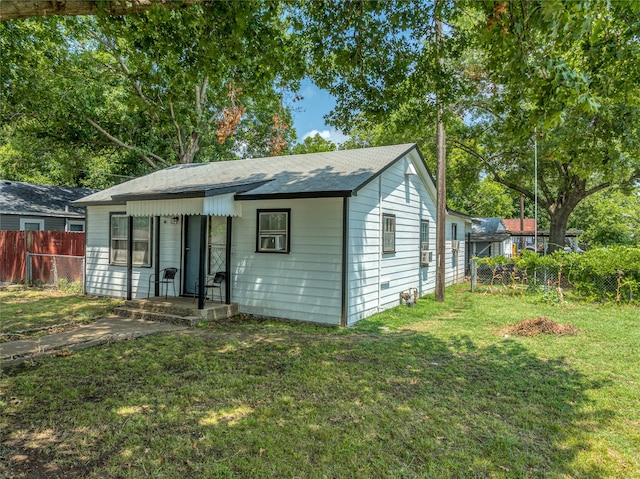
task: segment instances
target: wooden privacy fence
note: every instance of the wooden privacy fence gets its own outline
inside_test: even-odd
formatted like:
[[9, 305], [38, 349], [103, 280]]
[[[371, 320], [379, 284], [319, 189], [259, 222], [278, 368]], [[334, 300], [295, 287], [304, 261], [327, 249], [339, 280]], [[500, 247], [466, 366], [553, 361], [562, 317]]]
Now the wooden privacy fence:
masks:
[[[58, 278], [57, 272], [59, 260], [54, 258], [59, 257], [63, 263], [70, 261], [61, 258], [68, 257], [83, 258], [85, 253], [85, 234], [77, 232], [39, 231], [0, 231], [0, 281], [14, 283], [25, 282], [27, 278], [27, 273], [30, 272], [30, 282], [50, 283], [52, 277]], [[73, 272], [69, 274], [69, 278], [77, 278], [81, 280], [83, 273], [83, 262], [74, 260]], [[27, 257], [32, 262], [34, 257], [39, 258], [46, 257], [50, 260], [43, 261], [34, 267], [28, 264]]]

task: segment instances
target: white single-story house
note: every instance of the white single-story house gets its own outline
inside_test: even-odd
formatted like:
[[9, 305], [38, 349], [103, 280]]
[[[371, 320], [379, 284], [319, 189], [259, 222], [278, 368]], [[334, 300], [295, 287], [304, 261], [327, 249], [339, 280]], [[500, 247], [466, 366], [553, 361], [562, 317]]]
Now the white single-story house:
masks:
[[[436, 191], [434, 181], [416, 144], [231, 161], [176, 165], [121, 184], [79, 200], [75, 205], [87, 207], [86, 263], [86, 292], [93, 295], [145, 299], [149, 293], [149, 276], [169, 267], [178, 268], [177, 283], [178, 295], [198, 297], [201, 310], [205, 295], [197, 286], [203, 278], [221, 271], [226, 275], [221, 294], [227, 304], [236, 303], [242, 313], [335, 325], [348, 325], [399, 303], [399, 294], [414, 287], [421, 297], [435, 289], [435, 259]], [[464, 281], [466, 236], [471, 230], [471, 217], [448, 210], [446, 221], [446, 285]]]

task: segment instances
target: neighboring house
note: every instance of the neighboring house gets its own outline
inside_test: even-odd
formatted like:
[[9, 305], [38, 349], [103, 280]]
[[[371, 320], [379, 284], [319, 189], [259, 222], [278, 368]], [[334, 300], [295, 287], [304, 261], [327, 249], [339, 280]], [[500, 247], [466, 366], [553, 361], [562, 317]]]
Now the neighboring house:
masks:
[[[384, 147], [221, 162], [175, 165], [86, 197], [75, 204], [87, 207], [86, 293], [95, 295], [145, 299], [149, 290], [149, 276], [169, 267], [180, 268], [177, 288], [183, 296], [199, 295], [196, 286], [200, 277], [220, 271], [227, 273], [223, 294], [226, 303], [237, 303], [242, 313], [345, 326], [399, 303], [399, 293], [415, 287], [421, 296], [435, 289], [436, 186], [415, 143]], [[446, 218], [447, 232], [446, 284], [453, 284], [465, 279], [465, 234], [471, 229], [470, 217], [449, 211]], [[204, 305], [200, 294], [199, 307]]]
[[85, 231], [85, 215], [83, 207], [74, 206], [73, 202], [95, 192], [97, 190], [33, 184], [0, 179], [0, 230], [30, 230], [80, 232]]
[[[512, 252], [515, 244], [515, 252], [517, 253], [523, 250], [535, 251], [536, 245], [535, 239], [536, 233], [536, 220], [533, 218], [516, 218], [514, 219], [503, 219], [503, 222], [507, 228], [510, 234], [509, 247]], [[539, 239], [537, 244], [544, 245], [540, 234], [543, 232], [538, 232]]]
[[[537, 242], [535, 242], [536, 234], [536, 223], [535, 219], [527, 218], [521, 219], [504, 219], [503, 221], [511, 233], [512, 250], [519, 253], [523, 248], [535, 252], [537, 243], [537, 250], [544, 253], [547, 249], [549, 241], [550, 230], [537, 230]], [[584, 232], [581, 230], [567, 230], [565, 233], [565, 244], [563, 246], [565, 252], [580, 252], [584, 251], [578, 246], [578, 237]]]
[[474, 218], [470, 238], [470, 250], [471, 256], [481, 257], [500, 256], [511, 256], [511, 238], [510, 233], [504, 222], [501, 218]]
[[[492, 256], [503, 256], [509, 258], [524, 250], [535, 251], [537, 246], [538, 252], [546, 252], [550, 230], [536, 230], [536, 220], [531, 218], [515, 219], [487, 218], [474, 218], [472, 230], [470, 237], [470, 250], [471, 256], [483, 257]], [[577, 238], [583, 232], [580, 230], [567, 230], [566, 235], [565, 251], [583, 251], [578, 247]]]

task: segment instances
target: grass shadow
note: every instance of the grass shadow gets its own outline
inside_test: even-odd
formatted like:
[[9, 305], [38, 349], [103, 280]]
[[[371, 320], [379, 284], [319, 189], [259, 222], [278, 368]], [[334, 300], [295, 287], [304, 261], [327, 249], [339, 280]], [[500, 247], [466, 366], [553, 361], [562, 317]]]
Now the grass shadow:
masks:
[[604, 386], [582, 375], [560, 359], [548, 360], [537, 357], [516, 341], [502, 341], [482, 348], [469, 336], [453, 336], [448, 340], [410, 330], [378, 334], [362, 331], [340, 331], [265, 322], [227, 322], [224, 331], [218, 329], [147, 338], [135, 342], [121, 343], [11, 372], [5, 383], [3, 430], [4, 456], [15, 471], [45, 471], [48, 477], [319, 477], [605, 477], [599, 464], [575, 465], [577, 452], [589, 447], [588, 432], [608, 422], [612, 412], [595, 407], [587, 392]]

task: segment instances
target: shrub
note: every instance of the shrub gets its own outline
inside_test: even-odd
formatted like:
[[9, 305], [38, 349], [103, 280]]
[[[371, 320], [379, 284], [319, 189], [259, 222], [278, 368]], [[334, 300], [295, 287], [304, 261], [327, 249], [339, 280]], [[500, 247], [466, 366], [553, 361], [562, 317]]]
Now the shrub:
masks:
[[559, 250], [553, 254], [542, 256], [526, 251], [514, 258], [496, 257], [477, 259], [479, 266], [492, 272], [490, 284], [495, 284], [496, 280], [505, 286], [518, 280], [520, 286], [525, 285], [532, 291], [539, 291], [540, 287], [552, 285], [561, 293], [559, 288], [573, 287], [574, 291], [590, 301], [640, 302], [640, 248], [620, 246], [593, 248], [585, 253], [565, 253]]

